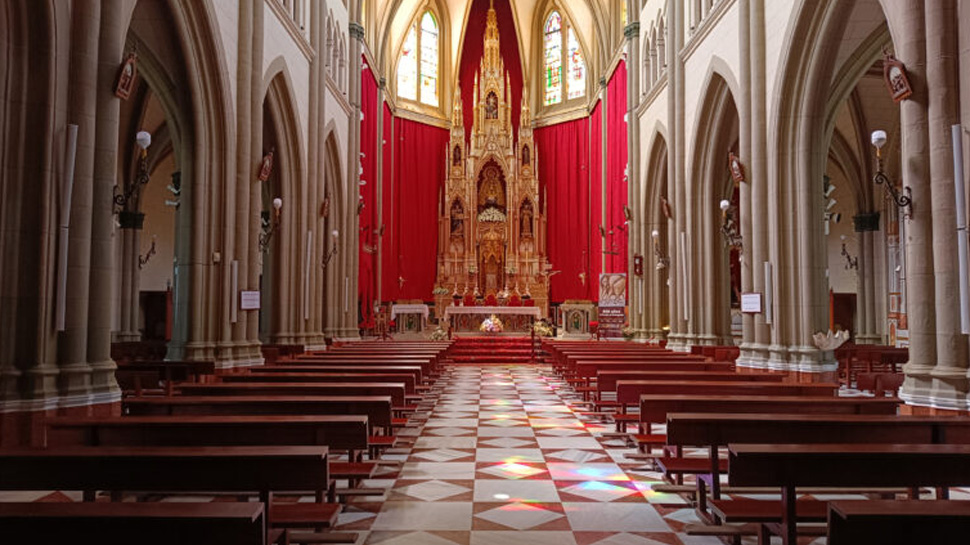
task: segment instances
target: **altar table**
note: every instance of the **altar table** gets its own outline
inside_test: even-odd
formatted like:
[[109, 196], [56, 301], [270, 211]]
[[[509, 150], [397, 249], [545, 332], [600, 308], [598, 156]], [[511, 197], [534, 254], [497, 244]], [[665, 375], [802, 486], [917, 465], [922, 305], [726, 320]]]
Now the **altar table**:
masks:
[[398, 332], [403, 332], [420, 333], [424, 331], [429, 315], [429, 307], [425, 304], [395, 304], [391, 306], [390, 319], [396, 320]]
[[530, 334], [533, 323], [541, 317], [541, 309], [537, 307], [481, 306], [450, 306], [445, 308], [444, 317], [451, 325], [454, 333], [479, 333], [481, 324], [484, 320], [494, 315], [503, 322], [503, 333]]

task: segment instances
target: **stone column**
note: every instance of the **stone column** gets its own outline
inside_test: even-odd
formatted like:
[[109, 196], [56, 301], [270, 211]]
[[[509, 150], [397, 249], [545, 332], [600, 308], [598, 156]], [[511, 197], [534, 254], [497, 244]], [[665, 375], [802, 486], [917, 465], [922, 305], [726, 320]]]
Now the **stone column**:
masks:
[[[958, 50], [957, 10], [955, 0], [939, 0], [925, 3], [926, 31], [926, 81], [928, 92], [928, 141], [929, 145], [931, 200], [920, 207], [922, 213], [931, 215], [933, 235], [933, 260], [936, 309], [935, 329], [936, 345], [936, 367], [931, 373], [933, 379], [932, 402], [934, 406], [967, 410], [965, 399], [968, 385], [967, 374], [968, 362], [967, 337], [961, 333], [960, 306], [953, 303], [954, 295], [959, 293], [959, 273], [956, 248], [956, 220], [952, 143], [950, 128], [959, 121]], [[915, 206], [921, 206], [917, 199]]]
[[[250, 97], [249, 105], [251, 130], [249, 143], [250, 147], [249, 162], [246, 166], [247, 175], [245, 180], [246, 186], [240, 186], [241, 193], [248, 193], [248, 209], [241, 228], [247, 230], [246, 260], [240, 260], [240, 285], [242, 289], [257, 291], [260, 285], [261, 264], [263, 259], [258, 243], [261, 230], [262, 188], [257, 175], [262, 156], [264, 96], [263, 86], [264, 22], [265, 2], [256, 0], [253, 6], [252, 33], [252, 59], [249, 73]], [[259, 345], [259, 311], [239, 311], [241, 316], [245, 312], [245, 330], [243, 334], [243, 344], [236, 359], [236, 365], [260, 365], [264, 362]], [[280, 281], [283, 269], [277, 266], [277, 281]], [[278, 244], [280, 251], [286, 251], [286, 244]], [[279, 170], [280, 166], [277, 161], [273, 168]], [[267, 286], [267, 292], [272, 292], [272, 286]], [[233, 304], [238, 303], [235, 294]], [[240, 103], [240, 109], [247, 107]], [[267, 253], [266, 258], [271, 259], [271, 255]], [[286, 240], [281, 235], [279, 241]], [[279, 306], [284, 301], [276, 301]], [[300, 305], [296, 300], [293, 304]]]
[[361, 88], [362, 51], [365, 32], [359, 21], [360, 17], [359, 8], [351, 11], [351, 22], [349, 26], [349, 40], [347, 69], [348, 85], [348, 99], [351, 106], [350, 125], [348, 133], [348, 151], [349, 159], [347, 164], [348, 188], [348, 220], [346, 226], [347, 234], [345, 250], [346, 256], [343, 278], [343, 288], [337, 292], [342, 294], [340, 303], [341, 307], [342, 324], [340, 337], [351, 339], [359, 338], [358, 320], [358, 293], [359, 251], [359, 217], [357, 210], [360, 191], [360, 181]]
[[679, 53], [685, 42], [684, 1], [669, 0], [667, 11], [670, 23], [669, 27], [670, 39], [666, 46], [668, 78], [668, 130], [670, 134], [668, 194], [673, 215], [672, 228], [668, 229], [668, 244], [670, 259], [670, 325], [669, 346], [676, 350], [689, 350], [689, 343], [686, 336], [688, 315], [683, 294], [683, 283], [688, 278], [687, 271], [682, 270], [679, 241], [687, 228], [686, 216], [688, 207], [686, 191], [685, 166], [685, 117], [684, 104], [685, 88], [683, 66]]
[[932, 242], [933, 233], [929, 163], [930, 152], [929, 147], [927, 106], [929, 101], [926, 78], [926, 30], [924, 24], [924, 2], [917, 0], [901, 0], [896, 6], [899, 21], [903, 22], [896, 43], [896, 56], [905, 64], [914, 93], [910, 98], [900, 103], [902, 173], [903, 185], [910, 188], [915, 205], [913, 217], [907, 221], [904, 240], [906, 257], [906, 298], [910, 340], [909, 361], [904, 368], [907, 377], [900, 393], [901, 397], [909, 402], [929, 404], [932, 384], [930, 373], [936, 364], [936, 345], [935, 280]]
[[116, 366], [110, 356], [111, 338], [111, 310], [114, 285], [113, 216], [113, 194], [118, 172], [118, 141], [120, 117], [120, 102], [113, 92], [118, 68], [121, 64], [126, 30], [123, 0], [103, 0], [101, 6], [101, 21], [99, 46], [97, 104], [98, 118], [95, 141], [90, 292], [87, 358], [92, 368], [92, 393], [103, 398], [95, 401], [110, 401], [120, 399], [120, 393], [114, 374]]
[[[770, 261], [768, 250], [768, 170], [768, 138], [766, 44], [765, 0], [751, 0], [751, 31], [750, 60], [751, 66], [750, 81], [751, 153], [747, 173], [751, 204], [749, 221], [751, 225], [750, 235], [745, 238], [745, 251], [750, 254], [750, 271], [752, 291], [762, 294], [763, 302], [767, 301], [764, 263]], [[763, 366], [769, 358], [768, 350], [771, 342], [771, 327], [766, 322], [768, 309], [761, 313], [753, 316], [752, 323], [754, 338], [749, 351], [749, 358]]]
[[92, 244], [92, 220], [94, 201], [94, 168], [96, 145], [99, 34], [101, 21], [100, 2], [96, 0], [76, 0], [71, 11], [71, 54], [68, 91], [68, 123], [78, 124], [77, 148], [68, 255], [68, 273], [66, 307], [66, 329], [60, 336], [58, 359], [60, 373], [57, 381], [61, 395], [79, 401], [90, 393], [91, 366], [87, 363]]
[[629, 323], [637, 336], [641, 336], [644, 328], [644, 296], [646, 277], [634, 275], [634, 263], [636, 255], [645, 256], [643, 244], [646, 225], [644, 211], [640, 205], [642, 201], [641, 194], [644, 190], [645, 184], [640, 175], [640, 135], [637, 111], [640, 101], [640, 93], [639, 84], [641, 80], [640, 41], [639, 13], [635, 1], [629, 1], [627, 10], [629, 22], [624, 31], [627, 50], [627, 114], [628, 164], [627, 178], [628, 182], [628, 203], [633, 216], [626, 229], [629, 235], [628, 246], [628, 282], [630, 298], [629, 306], [630, 310]]
[[[739, 117], [739, 160], [748, 167], [749, 172], [752, 153], [752, 96], [752, 43], [755, 37], [751, 36], [752, 10], [752, 0], [738, 0], [739, 18], [739, 39], [740, 61], [739, 65], [740, 89], [739, 95], [736, 99]], [[752, 222], [751, 179], [739, 185], [739, 208], [740, 230], [745, 246], [741, 258], [741, 292], [754, 292], [754, 271], [752, 245]], [[759, 359], [757, 353], [753, 353], [754, 333], [754, 316], [750, 314], [742, 314], [742, 338], [740, 346], [740, 355], [737, 361], [737, 365], [755, 367]]]
[[854, 227], [859, 241], [857, 278], [858, 291], [857, 289], [858, 328], [856, 335], [856, 344], [878, 344], [881, 340], [875, 329], [875, 303], [874, 232], [879, 230], [880, 213], [876, 212], [860, 214], [853, 217]]

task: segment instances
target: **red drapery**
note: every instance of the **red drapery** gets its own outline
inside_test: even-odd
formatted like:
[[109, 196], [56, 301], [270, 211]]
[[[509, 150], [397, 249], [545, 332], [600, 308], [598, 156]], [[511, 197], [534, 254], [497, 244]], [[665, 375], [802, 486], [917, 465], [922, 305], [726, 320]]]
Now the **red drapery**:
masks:
[[[473, 91], [475, 74], [479, 69], [484, 47], [483, 38], [485, 31], [490, 0], [474, 0], [470, 9], [462, 49], [462, 58], [459, 64], [459, 81], [462, 92], [464, 122], [468, 132], [474, 119], [474, 102]], [[500, 48], [505, 68], [509, 75], [511, 91], [511, 112], [513, 131], [513, 138], [517, 139], [520, 118], [523, 77], [515, 23], [510, 3], [506, 1], [495, 2], [496, 17], [500, 36]], [[466, 140], [472, 133], [466, 132]]]
[[537, 151], [538, 173], [546, 199], [548, 258], [554, 269], [562, 272], [551, 278], [551, 301], [557, 303], [570, 299], [590, 299], [590, 282], [582, 283], [578, 273], [589, 271], [591, 234], [590, 209], [589, 143], [590, 119], [585, 118], [538, 129], [534, 133]]
[[376, 290], [375, 278], [376, 259], [374, 254], [366, 249], [373, 250], [376, 246], [376, 236], [374, 232], [378, 210], [376, 196], [377, 162], [377, 121], [379, 112], [377, 100], [378, 85], [369, 67], [362, 70], [361, 107], [362, 117], [360, 139], [361, 163], [362, 171], [361, 176], [360, 197], [364, 207], [359, 216], [359, 260], [358, 291], [359, 311], [362, 327], [371, 328], [373, 321], [373, 303]]
[[602, 101], [599, 101], [590, 117], [590, 125], [591, 129], [589, 161], [590, 169], [590, 222], [589, 268], [586, 283], [588, 290], [587, 298], [598, 302], [598, 290], [599, 276], [602, 271], [602, 262], [603, 240], [600, 229], [603, 224], [603, 170], [603, 114]]
[[385, 244], [383, 262], [383, 299], [391, 301], [398, 299], [414, 299], [431, 300], [436, 274], [438, 226], [438, 215], [444, 179], [446, 175], [447, 144], [450, 136], [447, 130], [400, 118], [395, 118], [393, 144], [394, 164], [391, 188], [385, 181], [384, 202], [391, 206], [390, 216], [385, 212], [384, 221], [391, 233], [385, 232], [385, 240], [392, 239], [391, 244]]
[[607, 191], [607, 218], [604, 222], [607, 233], [606, 244], [606, 272], [620, 273], [627, 272], [628, 254], [627, 250], [628, 232], [624, 211], [628, 199], [626, 171], [628, 153], [627, 144], [627, 125], [625, 119], [627, 111], [627, 71], [624, 63], [620, 61], [607, 87]]
[[382, 301], [391, 301], [396, 293], [397, 279], [396, 263], [397, 249], [394, 235], [394, 215], [396, 207], [394, 201], [395, 191], [393, 170], [394, 160], [393, 117], [390, 106], [386, 102], [383, 106], [383, 132], [381, 144], [383, 148], [382, 161], [382, 223], [384, 231], [381, 241], [381, 290], [380, 297]]

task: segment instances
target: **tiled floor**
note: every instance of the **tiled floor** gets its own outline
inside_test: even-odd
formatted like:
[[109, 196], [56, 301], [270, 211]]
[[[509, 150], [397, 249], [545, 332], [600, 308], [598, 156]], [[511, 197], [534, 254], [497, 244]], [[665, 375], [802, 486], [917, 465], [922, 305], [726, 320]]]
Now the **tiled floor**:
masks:
[[635, 452], [620, 441], [603, 437], [613, 427], [581, 420], [573, 410], [571, 392], [545, 368], [532, 366], [455, 367], [441, 382], [437, 402], [415, 418], [428, 420], [410, 432], [419, 434], [411, 448], [392, 451], [384, 457], [402, 461], [401, 468], [389, 468], [370, 484], [392, 488], [384, 502], [354, 500], [344, 511], [339, 529], [365, 532], [364, 543], [390, 545], [489, 545], [493, 544], [610, 545], [694, 545], [722, 543], [716, 539], [690, 537], [680, 532], [687, 523], [696, 522], [695, 514], [676, 497], [651, 491], [660, 477], [624, 455]]

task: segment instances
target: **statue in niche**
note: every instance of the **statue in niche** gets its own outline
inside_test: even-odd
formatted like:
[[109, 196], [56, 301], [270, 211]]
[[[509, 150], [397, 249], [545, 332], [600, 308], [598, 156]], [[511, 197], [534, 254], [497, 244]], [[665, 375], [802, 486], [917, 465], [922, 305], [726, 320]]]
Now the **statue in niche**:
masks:
[[463, 224], [464, 214], [463, 207], [459, 199], [455, 199], [451, 208], [451, 233], [452, 237], [458, 236], [459, 237], [463, 236]]
[[522, 150], [522, 165], [527, 166], [531, 164], [531, 155], [529, 146], [524, 146]]
[[533, 235], [533, 208], [530, 200], [525, 200], [522, 205], [520, 211], [520, 233], [522, 238], [531, 238]]
[[498, 119], [498, 106], [497, 97], [494, 92], [490, 92], [487, 97], [486, 102], [486, 119]]
[[490, 207], [494, 207], [504, 209], [505, 205], [505, 197], [499, 170], [494, 166], [489, 166], [482, 173], [483, 179], [479, 193], [479, 207], [482, 209]]
[[453, 157], [452, 162], [453, 166], [457, 167], [461, 165], [461, 158], [462, 154], [460, 146], [456, 145], [453, 150]]

